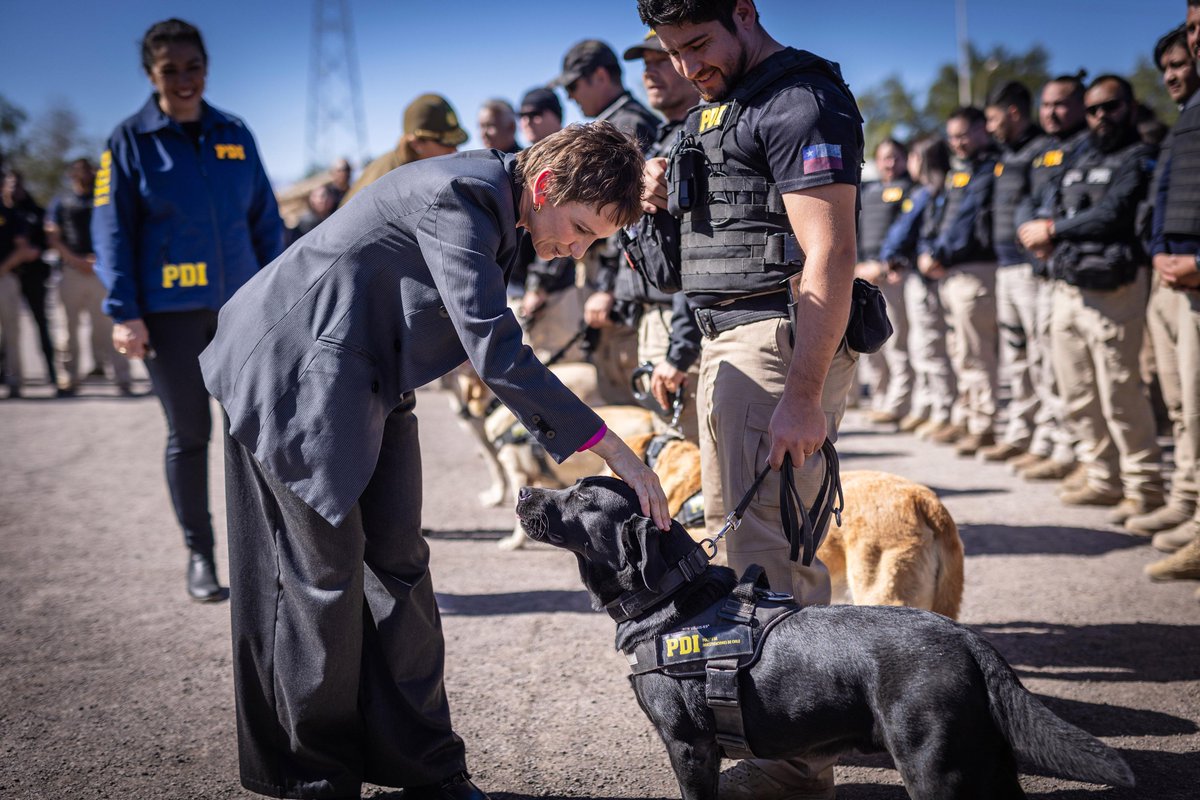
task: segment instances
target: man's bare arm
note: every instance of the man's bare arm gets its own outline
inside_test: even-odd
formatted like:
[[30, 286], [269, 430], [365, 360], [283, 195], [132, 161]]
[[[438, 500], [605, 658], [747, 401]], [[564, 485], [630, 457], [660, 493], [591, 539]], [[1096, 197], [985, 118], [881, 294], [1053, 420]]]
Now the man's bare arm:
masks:
[[771, 449], [770, 462], [773, 468], [780, 468], [785, 453], [790, 453], [796, 467], [823, 445], [827, 432], [821, 401], [826, 375], [845, 332], [849, 311], [856, 256], [856, 188], [848, 184], [830, 184], [812, 189], [784, 194], [783, 199], [790, 223], [805, 257], [804, 270], [789, 282], [797, 305], [794, 333], [795, 351], [790, 365], [783, 396], [770, 422]]

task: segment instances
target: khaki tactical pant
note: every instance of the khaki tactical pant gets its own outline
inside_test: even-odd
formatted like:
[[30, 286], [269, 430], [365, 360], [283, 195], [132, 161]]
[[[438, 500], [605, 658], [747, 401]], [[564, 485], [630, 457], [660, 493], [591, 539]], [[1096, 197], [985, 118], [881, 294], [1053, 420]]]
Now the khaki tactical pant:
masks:
[[[769, 422], [782, 393], [793, 354], [790, 321], [780, 318], [745, 324], [702, 342], [700, 412], [701, 472], [708, 534], [713, 535], [722, 527], [726, 513], [736, 507], [769, 455]], [[763, 567], [773, 589], [792, 593], [800, 605], [828, 604], [831, 594], [828, 570], [816, 559], [809, 568], [791, 560], [779, 510], [779, 473], [770, 471], [744, 516], [740, 527], [725, 538], [729, 565], [739, 574], [753, 562]], [[832, 360], [821, 397], [830, 441], [835, 442], [856, 368], [857, 356], [843, 342]], [[832, 787], [832, 759], [784, 760], [754, 762], [782, 783], [825, 781]], [[806, 507], [814, 502], [824, 472], [824, 459], [819, 453], [795, 471], [795, 484]]]
[[[1194, 458], [1200, 451], [1200, 295], [1193, 291], [1179, 293], [1177, 353], [1181, 393], [1181, 416], [1180, 432], [1176, 438], [1176, 454], [1182, 448]], [[1195, 476], [1193, 472], [1191, 490], [1195, 492]], [[1195, 518], [1200, 522], [1200, 508]]]
[[1143, 271], [1136, 281], [1113, 290], [1090, 290], [1056, 281], [1052, 325], [1052, 344], [1055, 369], [1071, 425], [1081, 440], [1083, 462], [1087, 465], [1088, 484], [1096, 490], [1119, 494], [1134, 500], [1152, 498], [1162, 492], [1159, 448], [1156, 442], [1155, 420], [1138, 373], [1138, 356], [1144, 329], [1149, 280]]
[[600, 330], [597, 343], [591, 355], [591, 360], [597, 371], [599, 393], [607, 405], [635, 405], [632, 389], [632, 375], [637, 366], [638, 334], [634, 328], [620, 324], [614, 324]]
[[[579, 290], [573, 286], [560, 291], [549, 294], [544, 304], [531, 319], [525, 321], [525, 341], [534, 351], [539, 360], [545, 362], [569, 342], [579, 331], [582, 324], [583, 306]], [[579, 341], [566, 351], [560, 362], [578, 362], [584, 360]]]
[[911, 411], [913, 398], [913, 368], [910, 363], [908, 338], [909, 334], [908, 314], [906, 313], [903, 282], [892, 283], [884, 276], [877, 285], [886, 300], [888, 318], [893, 328], [893, 335], [878, 352], [860, 358], [860, 370], [864, 373], [871, 395], [873, 409], [903, 417]]
[[978, 435], [991, 432], [996, 414], [996, 391], [998, 363], [995, 275], [996, 265], [991, 262], [974, 262], [955, 266], [941, 283], [940, 294], [948, 325], [951, 329], [949, 350], [957, 384], [958, 393], [951, 417], [966, 427], [969, 433]]
[[[1159, 383], [1172, 426], [1175, 464], [1170, 495], [1172, 505], [1185, 507], [1197, 503], [1195, 434], [1186, 430], [1183, 414], [1183, 371], [1200, 372], [1200, 361], [1193, 360], [1186, 364], [1181, 361], [1178, 346], [1181, 326], [1189, 325], [1190, 306], [1187, 294], [1166, 287], [1153, 277], [1147, 311], [1146, 331], [1152, 347]], [[1192, 357], [1200, 354], [1193, 349]]]
[[[656, 304], [645, 304], [638, 333], [638, 362], [643, 363], [648, 362], [656, 365], [665, 359], [669, 349], [670, 335], [671, 310]], [[684, 389], [684, 403], [679, 423], [683, 437], [693, 443], [699, 445], [697, 398], [700, 382], [699, 363], [698, 359], [687, 372], [687, 382]], [[669, 430], [670, 419], [663, 420], [657, 413], [653, 419], [655, 433], [663, 433]]]
[[999, 349], [1000, 363], [1010, 389], [1007, 424], [1000, 438], [1004, 442], [1027, 449], [1032, 441], [1040, 398], [1035, 387], [1044, 343], [1038, 339], [1036, 322], [1038, 282], [1029, 263], [999, 266], [996, 272], [997, 321], [999, 326]]
[[903, 287], [903, 300], [908, 326], [907, 349], [914, 374], [914, 383], [911, 414], [937, 422], [947, 422], [950, 418], [950, 409], [955, 396], [955, 383], [946, 345], [948, 334], [937, 284], [927, 280], [914, 270], [905, 275]]
[[80, 342], [79, 329], [82, 317], [85, 313], [90, 320], [93, 364], [102, 369], [106, 364], [111, 365], [114, 382], [120, 385], [128, 386], [130, 382], [130, 368], [128, 360], [116, 353], [112, 343], [112, 320], [102, 311], [102, 303], [107, 291], [95, 273], [84, 273], [70, 266], [64, 266], [59, 287], [59, 295], [65, 311], [67, 332], [67, 347], [63, 362], [68, 388], [74, 388], [80, 383]]
[[1035, 337], [1040, 343], [1041, 357], [1035, 365], [1034, 387], [1039, 396], [1038, 410], [1035, 416], [1035, 430], [1028, 450], [1033, 454], [1066, 463], [1075, 462], [1076, 437], [1069, 425], [1065, 404], [1059, 391], [1057, 377], [1055, 373], [1051, 332], [1053, 315], [1054, 281], [1044, 278], [1036, 278], [1037, 286], [1035, 324]]
[[20, 282], [14, 270], [0, 275], [0, 329], [3, 333], [5, 361], [4, 382], [10, 387], [22, 385], [21, 353], [21, 321], [20, 316], [22, 301]]

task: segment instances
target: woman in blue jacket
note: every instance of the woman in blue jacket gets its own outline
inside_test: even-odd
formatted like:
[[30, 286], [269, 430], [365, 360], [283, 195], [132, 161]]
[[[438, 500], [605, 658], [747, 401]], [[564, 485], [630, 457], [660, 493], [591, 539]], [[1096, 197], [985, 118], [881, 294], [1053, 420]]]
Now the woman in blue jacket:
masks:
[[118, 353], [145, 360], [156, 393], [165, 411], [169, 432], [165, 456], [167, 480], [174, 508], [190, 553], [187, 571], [187, 592], [198, 601], [215, 601], [227, 596], [217, 580], [213, 556], [214, 542], [208, 503], [207, 452], [211, 429], [208, 397], [197, 358], [215, 334], [218, 310], [243, 284], [282, 250], [282, 226], [275, 199], [250, 132], [241, 120], [214, 108], [203, 100], [208, 61], [200, 31], [184, 21], [171, 19], [152, 25], [142, 40], [142, 65], [155, 91], [142, 109], [116, 127], [102, 156], [95, 184], [92, 229], [97, 257], [96, 271], [109, 291], [103, 308], [114, 320], [113, 340]]

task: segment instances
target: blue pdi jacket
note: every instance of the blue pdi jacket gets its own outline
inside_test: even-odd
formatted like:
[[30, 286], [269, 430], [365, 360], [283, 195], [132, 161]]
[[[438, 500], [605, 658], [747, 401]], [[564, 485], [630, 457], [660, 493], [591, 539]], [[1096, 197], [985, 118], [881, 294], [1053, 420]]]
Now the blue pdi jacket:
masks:
[[199, 151], [183, 128], [160, 110], [154, 95], [139, 112], [117, 126], [102, 156], [95, 183], [92, 234], [97, 257], [96, 272], [109, 291], [103, 309], [117, 322], [139, 318], [147, 313], [205, 309], [218, 310], [246, 281], [282, 251], [282, 226], [277, 205], [250, 131], [240, 119], [203, 104]]

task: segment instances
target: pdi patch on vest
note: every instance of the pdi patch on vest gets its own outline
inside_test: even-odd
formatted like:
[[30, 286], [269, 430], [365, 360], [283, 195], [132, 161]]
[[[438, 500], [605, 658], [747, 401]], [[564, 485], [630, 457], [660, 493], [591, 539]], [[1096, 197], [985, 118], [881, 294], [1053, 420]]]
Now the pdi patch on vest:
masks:
[[659, 664], [663, 666], [701, 660], [750, 654], [754, 651], [751, 630], [748, 625], [732, 624], [715, 624], [671, 632], [660, 637]]
[[884, 203], [894, 203], [900, 201], [903, 197], [904, 193], [902, 187], [889, 187], [882, 192], [881, 198]]
[[716, 107], [703, 109], [701, 115], [699, 126], [699, 133], [703, 133], [707, 130], [721, 126], [724, 120], [729, 104], [724, 104]]

